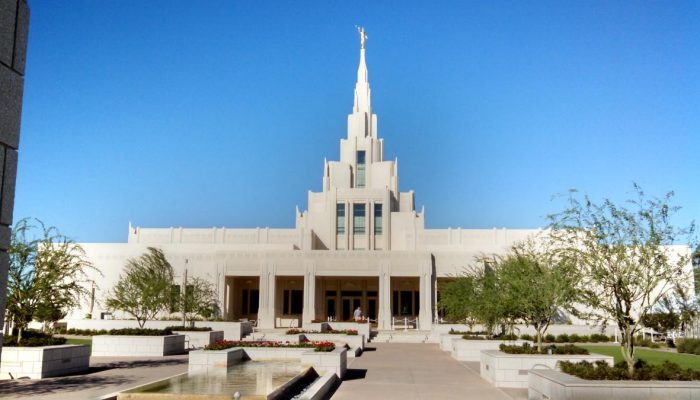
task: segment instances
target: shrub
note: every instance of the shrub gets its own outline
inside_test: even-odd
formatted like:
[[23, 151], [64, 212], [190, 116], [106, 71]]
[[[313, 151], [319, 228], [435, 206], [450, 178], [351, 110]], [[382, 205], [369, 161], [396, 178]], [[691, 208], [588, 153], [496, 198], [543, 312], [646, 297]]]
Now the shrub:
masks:
[[481, 336], [465, 334], [465, 335], [462, 336], [462, 339], [469, 340], [486, 340], [487, 338], [483, 336]]
[[667, 340], [666, 338], [666, 346], [670, 348], [674, 348], [676, 347], [673, 339], [672, 338], [668, 338]]
[[590, 335], [590, 342], [596, 343], [597, 342], [606, 342], [610, 341], [610, 339], [607, 335], [599, 334], [594, 334]]
[[676, 345], [678, 353], [684, 353], [700, 355], [700, 339], [684, 338], [686, 339], [681, 339], [677, 340]]
[[528, 334], [524, 334], [520, 336], [521, 341], [522, 340], [532, 341], [534, 340], [533, 336], [532, 336]]
[[537, 348], [527, 343], [525, 343], [521, 346], [514, 345], [514, 346], [502, 344], [499, 347], [502, 352], [509, 354], [550, 354], [548, 353], [559, 355], [585, 355], [590, 353], [586, 349], [569, 344], [561, 346], [554, 346], [554, 345], [543, 347], [541, 352]]
[[35, 347], [57, 345], [65, 344], [66, 340], [65, 338], [57, 337], [53, 337], [52, 335], [39, 331], [27, 329], [23, 331], [22, 336], [21, 343], [17, 344], [17, 337], [13, 335], [3, 336], [3, 346], [10, 347]]
[[635, 363], [634, 372], [630, 375], [626, 362], [621, 362], [612, 367], [602, 360], [592, 363], [585, 361], [574, 363], [567, 361], [561, 361], [559, 365], [562, 371], [580, 378], [590, 380], [657, 380], [666, 381], [670, 380], [681, 381], [700, 380], [700, 372], [689, 368], [685, 369], [675, 363], [667, 361], [660, 365], [649, 365], [641, 359]]
[[556, 337], [556, 342], [559, 343], [568, 343], [569, 341], [569, 336], [566, 334], [561, 334]]
[[551, 343], [555, 342], [556, 340], [555, 336], [552, 334], [547, 334], [543, 339], [544, 342]]
[[581, 341], [581, 337], [577, 334], [576, 335], [575, 333], [568, 336], [568, 341], [572, 343], [580, 342]]
[[201, 332], [205, 332], [212, 331], [212, 327], [193, 327], [195, 326], [188, 327], [184, 326], [180, 326], [174, 325], [176, 326], [169, 326], [164, 329], [168, 329], [172, 331], [182, 331]]

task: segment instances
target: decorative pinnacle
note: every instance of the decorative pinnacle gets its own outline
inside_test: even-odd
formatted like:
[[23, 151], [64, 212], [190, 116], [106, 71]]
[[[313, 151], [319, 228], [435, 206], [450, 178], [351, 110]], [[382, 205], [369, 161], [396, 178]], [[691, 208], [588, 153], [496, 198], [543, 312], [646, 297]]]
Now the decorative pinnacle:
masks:
[[364, 49], [365, 47], [365, 42], [368, 37], [364, 28], [365, 27], [357, 26], [356, 27], [360, 36], [361, 49]]

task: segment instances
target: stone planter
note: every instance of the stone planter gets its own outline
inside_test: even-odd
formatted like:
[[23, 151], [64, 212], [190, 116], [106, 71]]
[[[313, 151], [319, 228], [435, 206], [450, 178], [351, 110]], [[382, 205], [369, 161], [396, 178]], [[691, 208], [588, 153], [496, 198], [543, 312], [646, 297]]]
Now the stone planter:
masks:
[[257, 332], [253, 333], [244, 339], [246, 341], [271, 341], [283, 343], [287, 342], [290, 343], [298, 343], [301, 341], [303, 341], [305, 336], [302, 334], [290, 334], [290, 335], [278, 333]]
[[366, 323], [362, 324], [354, 322], [321, 322], [317, 323], [307, 323], [303, 324], [303, 330], [319, 331], [324, 332], [329, 329], [340, 330], [357, 330], [359, 335], [364, 335], [366, 339], [370, 339], [370, 324]]
[[355, 335], [338, 334], [320, 333], [305, 333], [304, 336], [310, 341], [327, 341], [335, 343], [337, 345], [342, 345], [347, 344], [351, 348], [359, 348], [360, 350], [364, 350], [365, 342], [365, 336], [361, 334]]
[[587, 361], [592, 363], [596, 361], [602, 360], [613, 366], [613, 357], [596, 354], [582, 355], [538, 355], [516, 354], [507, 354], [500, 351], [487, 350], [481, 352], [480, 373], [481, 377], [498, 387], [523, 388], [528, 388], [528, 371], [535, 369], [544, 369], [555, 370], [559, 361], [569, 361], [574, 362]]
[[451, 356], [459, 361], [468, 361], [477, 362], [481, 361], [481, 350], [498, 350], [500, 345], [505, 343], [511, 345], [522, 345], [526, 341], [517, 340], [513, 341], [495, 340], [465, 340], [460, 336], [452, 339], [452, 345]]
[[301, 355], [301, 364], [313, 366], [319, 373], [322, 371], [333, 372], [340, 378], [342, 379], [346, 372], [347, 368], [347, 350], [344, 348], [337, 348], [330, 352], [320, 352], [310, 351], [306, 352]]
[[208, 345], [224, 339], [224, 331], [173, 331], [173, 334], [185, 336], [185, 344], [186, 348], [193, 349], [198, 348], [202, 348]]
[[620, 381], [586, 380], [555, 370], [536, 369], [528, 371], [528, 399], [532, 400], [551, 399], [564, 400], [587, 399], [610, 399], [614, 400], [631, 399], [645, 400], [660, 399], [668, 400], [693, 399], [700, 398], [700, 381]]
[[57, 345], [41, 347], [2, 347], [2, 359], [0, 365], [0, 379], [14, 379], [26, 377], [33, 379], [38, 379], [73, 374], [87, 371], [89, 367], [90, 348], [86, 345]]
[[453, 340], [456, 339], [461, 339], [463, 335], [457, 334], [440, 334], [439, 337], [439, 341], [440, 349], [444, 351], [452, 352], [453, 348]]
[[195, 372], [208, 371], [211, 369], [225, 369], [234, 364], [241, 361], [245, 355], [243, 348], [231, 348], [224, 350], [201, 350], [191, 351], [189, 355], [188, 372]]
[[92, 356], [131, 357], [155, 357], [178, 354], [184, 353], [185, 335], [151, 336], [104, 335], [93, 336], [92, 347]]

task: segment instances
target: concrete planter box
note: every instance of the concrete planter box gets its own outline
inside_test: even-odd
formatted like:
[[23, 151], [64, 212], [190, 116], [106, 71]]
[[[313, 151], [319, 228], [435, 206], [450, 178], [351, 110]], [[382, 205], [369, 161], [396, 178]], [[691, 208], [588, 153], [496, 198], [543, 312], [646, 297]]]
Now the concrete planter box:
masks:
[[440, 349], [444, 351], [452, 352], [453, 348], [453, 340], [456, 339], [461, 339], [462, 335], [458, 334], [440, 334], [439, 337], [439, 341]]
[[618, 400], [627, 399], [650, 400], [654, 399], [675, 400], [700, 399], [700, 381], [620, 381], [586, 380], [564, 373], [560, 371], [535, 369], [528, 372], [528, 399], [532, 400], [551, 399], [564, 400], [587, 399], [607, 399]]
[[508, 354], [498, 351], [487, 350], [481, 352], [480, 373], [481, 377], [498, 387], [523, 388], [528, 388], [528, 372], [533, 369], [545, 369], [554, 370], [558, 368], [557, 364], [561, 361], [579, 362], [584, 360], [592, 363], [596, 361], [602, 360], [613, 366], [613, 357], [596, 354], [582, 355], [536, 355]]
[[325, 332], [329, 329], [340, 330], [347, 330], [349, 329], [358, 331], [358, 335], [363, 335], [367, 338], [370, 338], [370, 324], [366, 323], [362, 324], [354, 322], [321, 322], [319, 323], [307, 323], [303, 324], [303, 329], [308, 330]]
[[355, 335], [338, 334], [318, 333], [307, 333], [303, 335], [310, 341], [327, 341], [335, 343], [337, 345], [342, 344], [346, 344], [352, 348], [359, 348], [360, 350], [364, 350], [365, 342], [365, 336], [361, 334]]
[[215, 369], [225, 369], [229, 366], [246, 359], [255, 360], [277, 360], [284, 359], [299, 360], [301, 364], [311, 366], [318, 371], [327, 371], [335, 373], [339, 378], [343, 377], [347, 369], [347, 350], [343, 348], [337, 348], [330, 352], [317, 352], [309, 348], [251, 348], [243, 347], [216, 351], [208, 350], [199, 350], [190, 352], [188, 372], [201, 371], [209, 372]]
[[224, 331], [173, 331], [173, 334], [185, 336], [185, 344], [187, 348], [191, 349], [198, 348], [202, 348], [208, 345], [224, 339]]
[[[245, 336], [252, 332], [252, 323], [249, 321], [233, 322], [219, 321], [195, 321], [195, 327], [209, 327], [217, 331], [224, 331], [224, 338], [227, 340], [240, 340]], [[89, 320], [81, 319], [79, 320], [66, 320], [67, 328], [103, 330], [130, 328], [140, 328], [136, 320]], [[162, 329], [181, 323], [178, 321], [171, 321], [150, 320], [145, 323], [147, 328]]]
[[452, 345], [451, 356], [459, 361], [468, 361], [477, 362], [481, 361], [481, 350], [498, 350], [501, 344], [517, 345], [521, 345], [527, 341], [515, 340], [516, 341], [493, 340], [465, 340], [460, 336], [452, 339]]
[[320, 352], [310, 351], [306, 352], [301, 355], [301, 364], [313, 366], [320, 374], [321, 371], [334, 372], [338, 377], [342, 379], [346, 372], [347, 368], [347, 350], [344, 348], [337, 348], [330, 352]]
[[243, 340], [248, 341], [271, 341], [285, 343], [285, 342], [292, 343], [298, 343], [304, 340], [305, 336], [302, 334], [292, 334], [292, 335], [272, 333], [261, 332], [253, 333]]
[[57, 346], [34, 347], [3, 347], [2, 352], [2, 360], [0, 364], [0, 379], [15, 379], [25, 377], [32, 379], [38, 379], [79, 373], [88, 370], [89, 366], [90, 348], [86, 345], [55, 345]]
[[151, 336], [104, 335], [93, 336], [92, 347], [92, 356], [131, 357], [154, 357], [178, 354], [184, 353], [185, 335]]
[[188, 372], [195, 372], [208, 371], [211, 369], [225, 369], [234, 364], [241, 361], [245, 355], [243, 348], [230, 348], [232, 349], [220, 350], [201, 350], [191, 351], [189, 355]]

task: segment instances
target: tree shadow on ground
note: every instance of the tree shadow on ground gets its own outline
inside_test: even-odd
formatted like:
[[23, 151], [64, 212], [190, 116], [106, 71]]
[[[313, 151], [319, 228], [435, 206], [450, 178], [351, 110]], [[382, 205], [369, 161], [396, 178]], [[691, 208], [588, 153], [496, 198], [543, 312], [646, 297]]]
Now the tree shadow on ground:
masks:
[[41, 380], [18, 379], [7, 381], [0, 381], [0, 398], [11, 395], [16, 396], [35, 396], [60, 392], [68, 392], [90, 388], [91, 389], [98, 389], [113, 385], [119, 385], [127, 383], [135, 379], [122, 376], [101, 376], [80, 375], [74, 376], [55, 378], [49, 378]]

